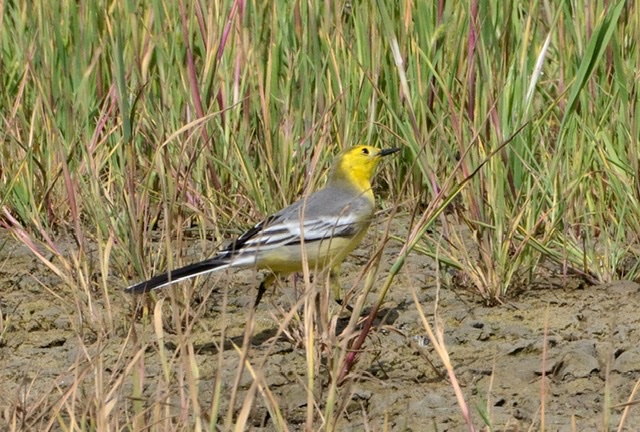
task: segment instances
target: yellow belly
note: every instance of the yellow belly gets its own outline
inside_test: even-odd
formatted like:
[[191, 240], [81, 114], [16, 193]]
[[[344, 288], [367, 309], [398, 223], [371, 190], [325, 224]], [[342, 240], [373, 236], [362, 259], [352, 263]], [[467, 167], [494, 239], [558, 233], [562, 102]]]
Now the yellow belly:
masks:
[[[366, 233], [366, 225], [356, 236], [349, 238], [343, 237], [339, 237], [318, 241], [306, 243], [304, 245], [308, 267], [311, 271], [317, 270], [321, 270], [328, 267], [333, 267], [343, 261], [349, 253], [353, 251], [359, 244]], [[277, 248], [279, 249], [267, 252], [257, 258], [256, 267], [263, 269], [268, 269], [276, 273], [289, 273], [302, 271], [304, 259], [301, 244]]]

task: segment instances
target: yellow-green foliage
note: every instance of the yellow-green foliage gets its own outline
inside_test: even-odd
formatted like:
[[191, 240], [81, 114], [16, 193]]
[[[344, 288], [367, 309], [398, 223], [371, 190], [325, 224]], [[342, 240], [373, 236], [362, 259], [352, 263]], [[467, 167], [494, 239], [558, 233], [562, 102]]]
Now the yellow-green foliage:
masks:
[[[2, 2], [0, 34], [2, 57], [0, 192], [2, 209], [29, 231], [71, 230], [79, 239], [114, 240], [113, 265], [133, 264], [132, 271], [143, 273], [152, 231], [162, 227], [172, 239], [195, 221], [200, 229], [239, 228], [279, 208], [321, 183], [322, 169], [335, 151], [358, 142], [379, 146], [402, 146], [407, 149], [381, 182], [398, 194], [407, 178], [408, 209], [433, 201], [439, 192], [458, 194], [455, 223], [471, 227], [478, 252], [453, 248], [441, 257], [471, 273], [483, 297], [498, 298], [514, 283], [533, 274], [541, 256], [567, 263], [597, 281], [619, 276], [621, 261], [635, 256], [638, 225], [636, 77], [640, 14], [634, 2], [591, 2], [587, 8], [568, 2], [478, 2], [470, 9], [465, 2], [422, 2], [370, 1], [322, 2], [247, 1], [179, 2], [156, 0], [140, 2]], [[511, 140], [459, 191], [456, 186], [511, 136]], [[424, 238], [420, 250], [433, 254], [441, 239]], [[636, 275], [636, 267], [624, 269], [626, 277]]]

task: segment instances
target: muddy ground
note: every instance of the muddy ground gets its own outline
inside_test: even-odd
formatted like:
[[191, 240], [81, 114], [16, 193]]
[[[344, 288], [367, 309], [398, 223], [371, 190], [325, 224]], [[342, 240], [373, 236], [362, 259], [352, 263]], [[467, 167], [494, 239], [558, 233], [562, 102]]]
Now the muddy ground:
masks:
[[[410, 292], [416, 290], [421, 305], [432, 323], [436, 296], [449, 354], [476, 427], [484, 427], [483, 415], [490, 420], [494, 430], [522, 431], [539, 429], [542, 410], [547, 431], [576, 431], [616, 430], [632, 392], [640, 380], [640, 285], [625, 281], [593, 287], [574, 279], [551, 275], [538, 281], [500, 307], [487, 307], [466, 289], [450, 284], [437, 291], [433, 260], [414, 254], [396, 280], [385, 304], [386, 324], [371, 334], [355, 371], [359, 376], [350, 389], [352, 397], [339, 424], [338, 430], [388, 430], [437, 431], [466, 431], [450, 382], [432, 346], [428, 343]], [[117, 361], [127, 354], [127, 336], [132, 314], [132, 302], [121, 291], [124, 279], [113, 277], [114, 288], [108, 292], [112, 317], [106, 318], [104, 298], [91, 305], [94, 320], [109, 319], [119, 328], [107, 340], [98, 340], [79, 318], [70, 289], [64, 285], [26, 249], [5, 235], [0, 250], [0, 388], [0, 422], [5, 421], [17, 405], [26, 424], [35, 418], [48, 419], [37, 407], [49, 406], [64, 393], [94, 350], [101, 350], [106, 373], [112, 373]], [[266, 363], [267, 380], [292, 430], [298, 430], [305, 421], [305, 352], [284, 338], [272, 347]], [[217, 291], [210, 291], [191, 334], [201, 372], [200, 401], [204, 407], [209, 405], [219, 356], [213, 343], [221, 311]], [[258, 277], [251, 270], [204, 279], [199, 288], [205, 292], [223, 281], [231, 281], [227, 319], [229, 340], [241, 343], [244, 326]], [[269, 348], [280, 318], [273, 305], [286, 307], [294, 293], [290, 283], [284, 282], [281, 290], [268, 294], [257, 312], [253, 354], [257, 358]], [[372, 244], [369, 239], [345, 264], [345, 284], [354, 279]], [[228, 370], [223, 387], [228, 390], [234, 378], [237, 356], [230, 343], [225, 345], [222, 367]], [[258, 401], [249, 417], [256, 430], [269, 430], [273, 428], [263, 404]], [[640, 431], [640, 406], [630, 405], [623, 430]], [[145, 380], [154, 381], [153, 373], [163, 374], [157, 363], [157, 352], [149, 350]], [[139, 334], [152, 333], [150, 326], [135, 325]], [[130, 402], [124, 393], [118, 402], [124, 410]], [[241, 380], [241, 389], [249, 389], [251, 378]], [[172, 351], [171, 334], [168, 330], [167, 350]], [[376, 287], [381, 285], [385, 275], [380, 273]], [[391, 258], [395, 250], [391, 246], [387, 256]], [[345, 322], [349, 315], [343, 311], [341, 316]], [[145, 394], [154, 395], [150, 387]]]

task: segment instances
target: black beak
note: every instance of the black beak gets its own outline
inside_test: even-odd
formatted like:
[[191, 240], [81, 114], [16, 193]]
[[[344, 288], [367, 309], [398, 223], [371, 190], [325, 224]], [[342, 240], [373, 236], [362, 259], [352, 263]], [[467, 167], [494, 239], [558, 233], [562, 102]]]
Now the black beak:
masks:
[[389, 149], [382, 149], [378, 155], [381, 157], [383, 157], [400, 151], [402, 149], [398, 148], [393, 148]]

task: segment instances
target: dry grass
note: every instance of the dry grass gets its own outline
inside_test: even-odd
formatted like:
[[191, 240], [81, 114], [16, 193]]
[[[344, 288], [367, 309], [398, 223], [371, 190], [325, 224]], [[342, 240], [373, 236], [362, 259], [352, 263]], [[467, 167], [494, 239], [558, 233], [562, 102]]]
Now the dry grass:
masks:
[[[244, 430], [257, 422], [251, 417], [257, 405], [264, 407], [275, 430], [291, 429], [265, 378], [264, 366], [281, 336], [306, 350], [306, 370], [300, 378], [307, 404], [303, 428], [335, 430], [350, 397], [344, 389], [359, 375], [357, 361], [378, 313], [409, 253], [418, 251], [460, 271], [487, 304], [501, 304], [514, 287], [526, 286], [546, 259], [592, 283], [639, 276], [638, 113], [636, 91], [640, 10], [633, 2], [596, 2], [588, 7], [554, 2], [363, 2], [270, 2], [219, 0], [207, 4], [163, 1], [109, 3], [100, 0], [88, 3], [0, 2], [1, 81], [0, 224], [35, 255], [56, 279], [37, 282], [42, 294], [68, 311], [79, 349], [64, 375], [54, 378], [49, 392], [33, 391], [40, 376], [25, 376], [19, 392], [3, 399], [0, 417], [9, 430], [206, 429]], [[380, 172], [377, 183], [384, 207], [393, 214], [407, 214], [411, 224], [407, 237], [394, 237], [404, 244], [381, 287], [377, 287], [380, 252], [393, 233], [383, 226], [368, 263], [353, 282], [351, 320], [342, 332], [337, 331], [337, 311], [330, 305], [322, 278], [310, 279], [311, 270], [303, 272], [303, 296], [273, 314], [279, 328], [263, 352], [255, 354], [250, 343], [257, 324], [249, 311], [243, 339], [234, 343], [232, 359], [224, 348], [230, 341], [225, 324], [215, 329], [212, 374], [219, 378], [229, 363], [237, 368], [232, 384], [206, 380], [193, 338], [211, 292], [194, 305], [191, 291], [172, 290], [167, 298], [144, 300], [124, 314], [113, 303], [121, 286], [155, 272], [206, 256], [218, 243], [322, 183], [324, 168], [336, 150], [357, 142], [404, 148], [403, 156]], [[423, 324], [442, 361], [470, 431], [473, 427], [436, 320], [431, 326], [423, 314]], [[0, 345], [11, 331], [11, 311], [0, 310]], [[229, 298], [225, 289], [217, 310], [224, 324]], [[184, 255], [193, 237], [207, 243], [194, 254]], [[363, 323], [359, 314], [371, 305], [374, 288], [379, 293]], [[537, 429], [544, 430], [544, 399]], [[167, 327], [175, 332], [167, 351]], [[456, 230], [467, 226], [473, 241]]]

